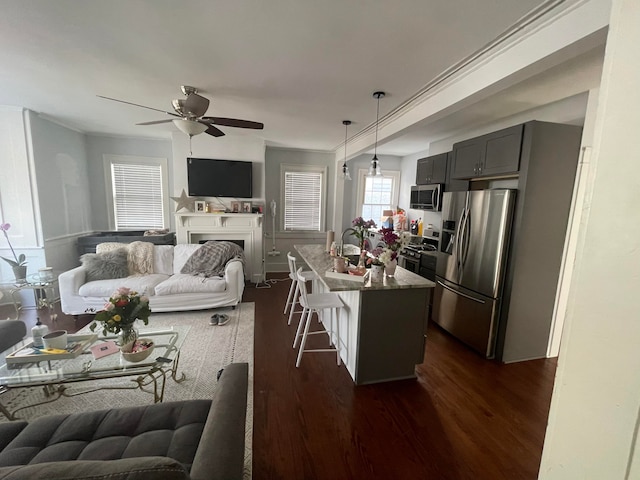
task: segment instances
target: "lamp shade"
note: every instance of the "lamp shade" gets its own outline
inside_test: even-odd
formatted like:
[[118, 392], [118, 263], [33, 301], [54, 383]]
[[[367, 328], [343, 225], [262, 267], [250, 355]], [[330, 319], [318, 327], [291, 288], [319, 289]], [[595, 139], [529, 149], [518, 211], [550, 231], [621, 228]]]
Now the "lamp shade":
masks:
[[173, 122], [182, 132], [191, 136], [200, 134], [207, 130], [208, 126], [204, 124], [198, 122], [194, 120], [184, 119], [174, 119]]

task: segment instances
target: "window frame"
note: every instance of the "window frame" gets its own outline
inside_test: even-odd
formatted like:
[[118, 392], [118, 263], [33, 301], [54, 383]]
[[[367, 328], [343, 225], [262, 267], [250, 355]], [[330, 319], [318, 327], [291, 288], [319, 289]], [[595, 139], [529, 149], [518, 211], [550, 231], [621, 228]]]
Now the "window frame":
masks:
[[[361, 216], [364, 202], [366, 179], [368, 176], [368, 169], [358, 169], [358, 179], [356, 203], [356, 213], [355, 217]], [[399, 193], [401, 176], [401, 172], [397, 170], [382, 170], [382, 176], [393, 179], [391, 201], [390, 208], [395, 210], [395, 208], [398, 204], [399, 200]], [[373, 219], [377, 226], [380, 227], [381, 219]], [[369, 220], [366, 217], [365, 220]]]
[[[279, 228], [281, 232], [296, 233], [324, 232], [326, 230], [327, 204], [327, 196], [328, 186], [327, 182], [328, 174], [327, 166], [291, 164], [280, 164], [280, 204], [281, 206], [279, 216]], [[304, 173], [308, 172], [321, 174], [320, 199], [320, 222], [318, 231], [314, 229], [296, 230], [285, 230], [285, 209], [286, 187], [285, 176], [287, 172], [300, 173]]]
[[125, 155], [103, 154], [103, 166], [104, 170], [106, 199], [109, 228], [117, 232], [115, 213], [115, 194], [113, 187], [112, 164], [124, 164], [154, 166], [159, 166], [161, 172], [162, 198], [163, 220], [164, 224], [162, 228], [169, 228], [170, 224], [169, 203], [169, 190], [168, 167], [168, 162], [166, 158], [158, 157], [149, 157]]

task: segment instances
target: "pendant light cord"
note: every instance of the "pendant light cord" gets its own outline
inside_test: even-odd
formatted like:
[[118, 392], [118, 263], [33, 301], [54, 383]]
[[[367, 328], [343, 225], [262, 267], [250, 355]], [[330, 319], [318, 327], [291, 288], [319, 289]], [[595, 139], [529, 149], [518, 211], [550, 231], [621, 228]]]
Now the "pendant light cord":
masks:
[[378, 94], [377, 97], [377, 108], [376, 121], [375, 138], [374, 153], [374, 157], [377, 161], [377, 148], [378, 132], [379, 114], [379, 110], [380, 94]]

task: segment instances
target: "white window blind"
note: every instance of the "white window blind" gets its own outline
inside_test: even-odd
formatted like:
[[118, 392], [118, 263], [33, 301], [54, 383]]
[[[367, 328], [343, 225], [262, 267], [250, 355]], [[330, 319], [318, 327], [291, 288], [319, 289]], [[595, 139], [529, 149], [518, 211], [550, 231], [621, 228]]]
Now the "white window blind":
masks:
[[162, 169], [160, 165], [124, 163], [118, 163], [112, 162], [111, 167], [113, 200], [116, 230], [153, 229], [164, 228], [164, 214]]
[[321, 231], [323, 174], [319, 172], [291, 171], [285, 171], [284, 176], [284, 230], [294, 230]]

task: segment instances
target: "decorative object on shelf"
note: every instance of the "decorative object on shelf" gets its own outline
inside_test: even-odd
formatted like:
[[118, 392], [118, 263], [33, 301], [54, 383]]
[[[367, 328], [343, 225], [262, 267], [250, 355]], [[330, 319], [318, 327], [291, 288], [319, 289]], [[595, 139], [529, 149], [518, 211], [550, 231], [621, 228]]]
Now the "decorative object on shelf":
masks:
[[194, 202], [195, 208], [195, 212], [198, 213], [205, 213], [207, 209], [207, 203], [204, 201], [197, 200]]
[[364, 249], [366, 236], [368, 229], [372, 228], [376, 228], [376, 223], [371, 219], [367, 221], [364, 220], [363, 217], [359, 216], [352, 221], [352, 227], [347, 229], [343, 234], [348, 232], [355, 236], [358, 240], [358, 245], [361, 251], [365, 250]]
[[342, 168], [342, 179], [346, 181], [352, 180], [347, 164], [347, 131], [348, 127], [352, 122], [349, 120], [343, 120], [342, 122], [345, 126], [345, 130], [344, 153], [344, 160]]
[[381, 176], [382, 174], [380, 164], [377, 155], [378, 128], [379, 120], [379, 108], [380, 98], [385, 97], [385, 92], [379, 91], [373, 93], [373, 97], [377, 99], [377, 109], [375, 129], [374, 157], [372, 159], [370, 167], [368, 172], [368, 176]]
[[134, 326], [134, 322], [138, 319], [142, 320], [146, 326], [151, 312], [148, 304], [149, 300], [146, 296], [138, 294], [138, 292], [133, 291], [126, 287], [122, 287], [113, 293], [108, 302], [104, 305], [104, 309], [98, 312], [95, 317], [93, 323], [89, 326], [93, 332], [100, 322], [102, 329], [102, 334], [106, 336], [109, 333], [118, 334], [120, 346], [125, 352], [132, 346], [137, 338], [138, 333]]
[[1, 258], [11, 265], [15, 278], [16, 282], [26, 282], [26, 274], [27, 270], [26, 263], [27, 265], [26, 258], [25, 254], [16, 255], [16, 254], [12, 246], [7, 233], [11, 226], [9, 223], [0, 224], [0, 229], [3, 233], [6, 239], [13, 256], [13, 260], [5, 257], [0, 257]]
[[251, 202], [243, 202], [242, 207], [242, 212], [245, 213], [251, 213], [252, 207], [252, 206]]
[[194, 210], [194, 200], [188, 197], [184, 189], [183, 188], [180, 197], [169, 197], [176, 202], [176, 212], [178, 212], [183, 208], [191, 212], [195, 211]]
[[231, 209], [232, 213], [239, 213], [241, 208], [241, 203], [239, 202], [232, 202], [231, 205]]

